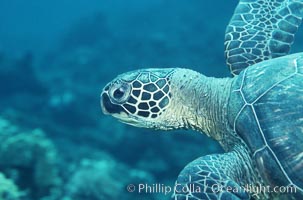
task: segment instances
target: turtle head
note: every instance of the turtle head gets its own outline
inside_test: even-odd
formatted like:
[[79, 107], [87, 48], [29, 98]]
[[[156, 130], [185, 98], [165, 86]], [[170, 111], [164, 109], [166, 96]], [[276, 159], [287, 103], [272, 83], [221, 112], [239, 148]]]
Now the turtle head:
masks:
[[166, 124], [169, 113], [169, 109], [172, 104], [172, 97], [173, 97], [171, 81], [172, 76], [177, 69], [175, 68], [165, 68], [163, 69], [144, 69], [128, 72], [120, 75], [105, 86], [101, 94], [101, 106], [103, 113], [111, 115], [121, 121], [134, 126], [141, 127], [159, 129], [164, 129], [166, 130], [174, 128], [167, 123]]
[[[207, 134], [220, 133], [218, 131], [225, 122], [225, 109], [227, 100], [229, 96], [230, 86], [232, 82], [230, 79], [219, 79], [209, 78], [199, 73], [192, 70], [179, 68], [168, 68], [160, 69], [155, 68], [151, 69], [143, 69], [129, 72], [122, 74], [106, 85], [101, 94], [101, 107], [104, 113], [111, 115], [122, 122], [139, 127], [167, 130], [178, 129], [184, 128], [198, 130]], [[214, 138], [219, 138], [215, 135]]]
[[120, 75], [105, 86], [101, 94], [101, 106], [103, 113], [111, 115], [122, 122], [139, 127], [167, 130], [178, 129], [191, 129], [200, 131], [220, 141], [222, 134], [226, 132], [225, 128], [228, 123], [226, 120], [226, 112], [227, 104], [230, 94], [230, 90], [233, 79], [218, 79], [205, 76], [192, 70], [179, 68], [171, 68], [155, 69], [144, 69], [128, 72]]

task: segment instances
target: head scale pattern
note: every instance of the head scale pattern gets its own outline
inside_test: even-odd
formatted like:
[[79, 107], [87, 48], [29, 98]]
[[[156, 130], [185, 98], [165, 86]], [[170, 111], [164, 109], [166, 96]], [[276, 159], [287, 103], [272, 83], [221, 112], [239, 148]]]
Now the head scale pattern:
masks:
[[105, 93], [110, 97], [109, 100], [116, 106], [121, 106], [123, 111], [129, 114], [146, 118], [156, 118], [162, 114], [165, 110], [169, 104], [171, 99], [170, 84], [170, 77], [171, 73], [165, 74], [165, 75], [145, 70], [141, 71], [134, 76], [133, 75], [119, 78], [104, 89], [104, 93]]

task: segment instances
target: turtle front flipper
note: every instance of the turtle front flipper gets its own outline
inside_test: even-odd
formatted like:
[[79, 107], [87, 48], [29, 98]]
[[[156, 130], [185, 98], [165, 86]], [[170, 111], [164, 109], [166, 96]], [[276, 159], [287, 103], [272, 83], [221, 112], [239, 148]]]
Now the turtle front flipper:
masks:
[[301, 22], [303, 14], [303, 4], [302, 0], [241, 0], [236, 8], [234, 13], [226, 30], [225, 41], [225, 55], [227, 64], [229, 67], [232, 74], [235, 75], [239, 74], [245, 68], [256, 63], [273, 58], [287, 55], [294, 40], [294, 36]]
[[236, 152], [230, 152], [230, 153], [211, 155], [201, 157], [195, 160], [189, 164], [183, 169], [178, 178], [176, 183], [176, 187], [172, 198], [176, 200], [241, 200], [250, 199], [250, 195], [246, 192], [242, 184], [247, 184], [248, 180], [244, 181], [245, 174], [249, 168], [249, 162], [245, 164], [245, 159], [241, 158], [241, 156]]

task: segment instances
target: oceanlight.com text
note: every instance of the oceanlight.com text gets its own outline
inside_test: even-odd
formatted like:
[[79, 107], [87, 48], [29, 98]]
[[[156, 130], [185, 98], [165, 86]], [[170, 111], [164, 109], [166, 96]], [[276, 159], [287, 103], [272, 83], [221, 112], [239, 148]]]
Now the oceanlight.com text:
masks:
[[206, 187], [216, 194], [224, 191], [227, 192], [236, 193], [247, 192], [252, 196], [257, 199], [263, 194], [270, 193], [297, 193], [297, 188], [291, 185], [287, 186], [276, 186], [272, 187], [270, 186], [256, 185], [252, 185], [248, 184], [243, 186], [228, 186], [219, 184], [207, 185], [202, 186], [198, 184], [193, 183], [184, 185], [177, 183], [173, 186], [168, 185], [159, 183], [152, 184], [144, 183], [137, 184], [129, 184], [127, 187], [127, 191], [132, 193], [135, 192], [141, 194], [157, 194], [155, 193], [166, 195], [186, 193], [203, 193], [205, 187]]

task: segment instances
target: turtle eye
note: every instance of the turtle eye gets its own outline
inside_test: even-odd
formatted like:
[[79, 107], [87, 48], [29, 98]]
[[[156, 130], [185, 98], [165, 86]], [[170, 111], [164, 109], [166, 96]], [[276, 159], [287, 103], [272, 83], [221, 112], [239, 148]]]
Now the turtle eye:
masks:
[[113, 97], [116, 99], [120, 99], [124, 96], [125, 92], [124, 88], [123, 87], [119, 87], [121, 88], [116, 89], [113, 94]]
[[112, 99], [113, 103], [117, 103], [119, 104], [123, 103], [127, 101], [130, 95], [131, 86], [128, 84], [123, 82], [121, 83], [117, 83], [113, 85], [109, 92], [110, 95]]

